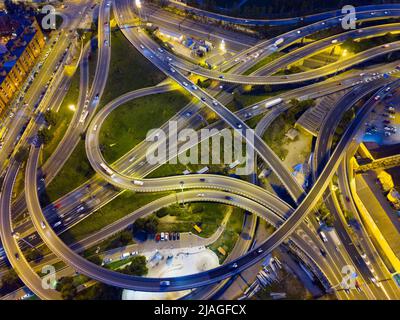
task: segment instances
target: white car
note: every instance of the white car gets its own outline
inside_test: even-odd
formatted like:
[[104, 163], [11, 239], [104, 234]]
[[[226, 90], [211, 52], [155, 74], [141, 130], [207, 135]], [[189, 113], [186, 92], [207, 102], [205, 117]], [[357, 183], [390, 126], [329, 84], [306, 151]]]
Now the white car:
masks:
[[181, 83], [186, 87], [189, 85], [184, 81], [184, 82]]

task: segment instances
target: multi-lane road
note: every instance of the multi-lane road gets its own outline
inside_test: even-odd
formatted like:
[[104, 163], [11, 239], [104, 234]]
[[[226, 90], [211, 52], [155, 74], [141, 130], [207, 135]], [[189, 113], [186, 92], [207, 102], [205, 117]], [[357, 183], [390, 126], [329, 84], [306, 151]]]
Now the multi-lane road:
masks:
[[[84, 108], [87, 100], [90, 111], [89, 116], [77, 133], [87, 129], [86, 148], [90, 162], [99, 175], [95, 179], [100, 186], [101, 177], [119, 188], [147, 192], [183, 189], [192, 189], [193, 201], [214, 201], [232, 204], [260, 215], [278, 227], [277, 231], [260, 246], [232, 262], [204, 273], [173, 279], [145, 279], [126, 276], [96, 266], [81, 257], [63, 243], [51, 229], [51, 216], [48, 223], [39, 205], [37, 187], [38, 180], [37, 175], [39, 148], [32, 145], [25, 176], [27, 203], [35, 228], [42, 239], [57, 256], [84, 274], [100, 281], [122, 287], [146, 291], [180, 290], [214, 283], [238, 273], [260, 259], [290, 236], [294, 241], [302, 242], [293, 231], [300, 226], [302, 220], [313, 208], [330, 182], [332, 176], [343, 159], [345, 151], [355, 136], [366, 115], [359, 115], [346, 132], [312, 188], [307, 195], [273, 152], [257, 134], [253, 142], [244, 136], [263, 161], [267, 163], [281, 180], [298, 206], [295, 210], [278, 198], [256, 186], [233, 178], [211, 175], [174, 177], [154, 179], [142, 179], [146, 174], [140, 175], [140, 171], [132, 168], [139, 163], [126, 164], [122, 171], [114, 170], [112, 175], [106, 173], [100, 164], [105, 164], [98, 147], [98, 131], [107, 114], [123, 102], [144, 94], [153, 94], [170, 90], [170, 85], [162, 85], [125, 95], [114, 101], [110, 108], [105, 107], [94, 118], [94, 113], [105, 87], [110, 59], [110, 48], [111, 44], [109, 20], [111, 2], [103, 1], [100, 6], [98, 43], [99, 47], [98, 61], [95, 78], [91, 90], [87, 92], [88, 84], [87, 77], [82, 77], [78, 112]], [[260, 76], [256, 74], [269, 74], [281, 66], [305, 57], [328, 46], [332, 40], [328, 39], [317, 42], [283, 58], [250, 76], [239, 75], [258, 60], [248, 60], [229, 61], [237, 73], [224, 73], [221, 80], [221, 73], [215, 73], [192, 66], [162, 50], [140, 29], [126, 28], [133, 15], [128, 1], [115, 1], [115, 17], [123, 32], [130, 42], [171, 79], [178, 83], [201, 102], [188, 105], [185, 109], [191, 109], [194, 114], [205, 106], [220, 116], [222, 125], [230, 127], [241, 134], [249, 129], [244, 120], [245, 113], [234, 114], [224, 106], [227, 95], [222, 94], [216, 99], [207, 92], [194, 85], [185, 74], [173, 68], [172, 65], [184, 70], [204, 75], [210, 78], [235, 83], [284, 83], [303, 82], [307, 80], [314, 80], [353, 66], [358, 63], [399, 49], [400, 43], [393, 43], [387, 48], [374, 48], [318, 70], [290, 76]], [[327, 19], [288, 34], [285, 38], [285, 46], [308, 34], [338, 23], [338, 17], [332, 18], [332, 12], [308, 19]], [[371, 14], [371, 8], [362, 8], [361, 19], [372, 19], [397, 15], [398, 5], [380, 7]], [[68, 156], [76, 143], [78, 134], [71, 134], [67, 131], [69, 138], [55, 154], [64, 161], [68, 157], [62, 158], [64, 151]], [[14, 162], [9, 168], [5, 186], [7, 193], [2, 195], [2, 201], [6, 201], [11, 193], [14, 178], [18, 171]], [[385, 33], [390, 30], [395, 30], [396, 26], [366, 28], [363, 32], [368, 35]], [[75, 208], [77, 199], [82, 200], [81, 190], [77, 189], [69, 196], [67, 210]], [[306, 97], [312, 96], [319, 84], [309, 86], [309, 94], [306, 88], [296, 89]], [[263, 46], [269, 46], [274, 42], [270, 44], [262, 43], [240, 53], [237, 57], [246, 56]], [[58, 166], [48, 169], [48, 181], [54, 177], [62, 162]], [[311, 257], [327, 272], [326, 265], [320, 257], [316, 257], [310, 252]], [[15, 248], [15, 239], [7, 242], [7, 257]], [[204, 189], [207, 197], [202, 200], [195, 196], [196, 189]], [[333, 92], [343, 85], [339, 79], [337, 83], [327, 83]], [[313, 232], [304, 226], [305, 231], [313, 237], [314, 244], [322, 245]], [[353, 79], [346, 83], [351, 86], [361, 81], [355, 74]], [[367, 114], [373, 104], [370, 100], [362, 109]], [[103, 196], [110, 201], [114, 196], [103, 189]], [[197, 121], [192, 117], [180, 122], [193, 124]], [[262, 51], [261, 58], [274, 51], [266, 49]], [[346, 34], [337, 39], [340, 43], [351, 35]], [[132, 175], [143, 184], [133, 184]], [[335, 270], [330, 276], [340, 282]], [[374, 294], [367, 291], [366, 298], [373, 298]], [[264, 120], [263, 129], [269, 124], [268, 120]], [[309, 250], [308, 245], [303, 243], [303, 250]], [[28, 284], [33, 285], [30, 281], [32, 275], [28, 275]], [[121, 161], [130, 159], [127, 154]], [[165, 287], [164, 281], [169, 281], [169, 285]], [[145, 143], [140, 150], [146, 150]], [[138, 154], [143, 158], [143, 152]], [[27, 269], [26, 264], [22, 269]]]

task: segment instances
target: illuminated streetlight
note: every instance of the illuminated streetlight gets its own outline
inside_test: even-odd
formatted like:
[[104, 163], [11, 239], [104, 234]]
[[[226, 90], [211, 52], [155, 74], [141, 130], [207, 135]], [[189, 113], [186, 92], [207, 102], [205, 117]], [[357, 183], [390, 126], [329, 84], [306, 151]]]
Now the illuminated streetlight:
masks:
[[347, 56], [348, 51], [347, 50], [346, 48], [342, 53], [343, 58], [344, 57]]
[[184, 182], [182, 181], [181, 180], [180, 185], [182, 197], [182, 202], [183, 206], [185, 206], [184, 195], [183, 197], [184, 187]]
[[224, 52], [226, 51], [225, 40], [224, 42], [223, 38], [220, 44], [220, 50]]
[[141, 10], [142, 6], [141, 0], [135, 0], [135, 5], [138, 11], [139, 15], [139, 19], [142, 20], [141, 14]]
[[74, 112], [76, 111], [76, 106], [73, 104], [72, 104], [68, 106], [69, 109]]

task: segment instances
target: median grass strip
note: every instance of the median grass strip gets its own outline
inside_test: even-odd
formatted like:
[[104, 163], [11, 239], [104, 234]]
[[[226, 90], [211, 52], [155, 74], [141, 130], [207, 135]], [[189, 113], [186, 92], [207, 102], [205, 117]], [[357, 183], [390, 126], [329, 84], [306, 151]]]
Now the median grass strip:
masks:
[[146, 138], [147, 133], [152, 129], [158, 128], [183, 108], [191, 99], [180, 91], [174, 91], [167, 93], [152, 95], [133, 100], [121, 106], [112, 112], [105, 121], [101, 128], [99, 139], [103, 155], [106, 161], [111, 163], [118, 159]]
[[[186, 203], [185, 206], [176, 204], [160, 210], [154, 214], [160, 219], [157, 227], [157, 232], [191, 232], [199, 236], [206, 238], [211, 237], [217, 230], [230, 207], [224, 204], [201, 202], [196, 202], [192, 203]], [[202, 231], [199, 233], [193, 228], [195, 224], [200, 227]]]
[[85, 143], [82, 139], [76, 147], [67, 161], [57, 175], [47, 187], [46, 192], [41, 199], [42, 206], [54, 201], [84, 183], [95, 174], [86, 156]]

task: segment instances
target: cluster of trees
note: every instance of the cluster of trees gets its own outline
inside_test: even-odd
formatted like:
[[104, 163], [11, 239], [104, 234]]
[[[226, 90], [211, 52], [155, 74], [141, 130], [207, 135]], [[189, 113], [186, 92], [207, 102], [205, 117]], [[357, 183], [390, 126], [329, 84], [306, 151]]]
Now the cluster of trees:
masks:
[[312, 99], [301, 100], [301, 101], [297, 99], [291, 99], [290, 102], [291, 108], [288, 109], [284, 114], [285, 117], [288, 122], [293, 122], [297, 121], [303, 112], [307, 109], [315, 106], [315, 101]]
[[15, 160], [20, 163], [25, 162], [27, 160], [29, 153], [29, 149], [25, 147], [25, 148], [18, 149], [20, 150], [16, 153], [15, 158]]
[[324, 202], [322, 202], [319, 207], [319, 211], [323, 220], [327, 226], [333, 226], [334, 218], [330, 211], [329, 210]]
[[73, 277], [63, 277], [57, 282], [56, 289], [56, 290], [60, 292], [63, 299], [66, 300], [71, 300], [76, 296], [77, 292], [77, 288], [75, 284], [74, 285], [74, 281]]
[[353, 40], [355, 39], [350, 38], [346, 40], [346, 41], [342, 43], [341, 48], [345, 49], [351, 52], [358, 53], [380, 45], [382, 45], [393, 42], [399, 40], [398, 36], [392, 33], [387, 33], [383, 36], [365, 39], [358, 41]]
[[147, 275], [148, 271], [148, 269], [146, 263], [146, 257], [144, 256], [135, 256], [129, 261], [131, 261], [129, 265], [128, 265], [123, 269], [121, 271], [126, 274], [137, 276], [143, 276]]
[[22, 283], [14, 269], [10, 269], [9, 271], [2, 276], [0, 284], [0, 293], [2, 294], [6, 294], [15, 290], [22, 286]]
[[121, 299], [122, 289], [104, 284], [101, 283], [97, 283], [89, 287], [78, 292], [78, 286], [74, 281], [74, 277], [63, 277], [57, 282], [56, 290], [60, 292], [63, 299], [66, 300], [117, 300]]
[[132, 235], [131, 231], [127, 230], [124, 230], [117, 234], [113, 240], [107, 245], [106, 250], [112, 249], [114, 248], [123, 247], [131, 243], [132, 241]]
[[212, 81], [210, 80], [212, 79], [207, 79], [203, 80], [199, 79], [197, 81], [197, 85], [201, 88], [205, 89], [209, 87], [210, 86]]
[[135, 221], [133, 225], [133, 228], [134, 232], [141, 231], [151, 234], [153, 234], [157, 232], [157, 230], [159, 222], [158, 218], [154, 216], [150, 216], [145, 218], [140, 218]]

